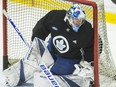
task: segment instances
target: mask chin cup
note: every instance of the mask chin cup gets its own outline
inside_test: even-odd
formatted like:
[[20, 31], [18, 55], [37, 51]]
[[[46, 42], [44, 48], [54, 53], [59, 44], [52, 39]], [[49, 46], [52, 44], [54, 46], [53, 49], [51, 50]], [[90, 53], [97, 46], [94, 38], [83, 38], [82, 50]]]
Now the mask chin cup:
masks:
[[79, 32], [78, 31], [80, 27], [81, 26], [78, 26], [74, 24], [72, 24], [72, 27], [75, 32]]

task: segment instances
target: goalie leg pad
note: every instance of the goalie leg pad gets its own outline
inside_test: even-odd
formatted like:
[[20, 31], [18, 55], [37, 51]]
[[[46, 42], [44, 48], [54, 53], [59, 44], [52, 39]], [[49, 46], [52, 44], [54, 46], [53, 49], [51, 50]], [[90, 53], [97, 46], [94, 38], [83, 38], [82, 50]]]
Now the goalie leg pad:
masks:
[[[16, 69], [16, 67], [12, 66], [11, 67], [5, 70], [4, 69], [4, 73], [6, 80], [6, 84], [8, 84], [8, 85], [13, 87], [14, 85], [15, 87], [18, 83], [20, 78], [19, 79], [19, 74]], [[16, 64], [15, 64], [16, 66], [18, 65]], [[15, 78], [14, 79], [14, 77], [15, 77]]]
[[[7, 80], [8, 85], [12, 86], [10, 87], [16, 86], [22, 83], [22, 82], [26, 82], [27, 81], [31, 78], [33, 77], [35, 71], [40, 71], [39, 63], [41, 63], [41, 59], [46, 65], [46, 66], [50, 66], [54, 62], [46, 46], [45, 46], [43, 41], [37, 38], [35, 38], [31, 45], [30, 49], [29, 50], [25, 56], [25, 57], [15, 64], [8, 68], [9, 69], [4, 70], [4, 73], [6, 77], [6, 82]], [[44, 51], [41, 50], [44, 49]]]
[[41, 75], [44, 73], [36, 72], [34, 74], [34, 87], [52, 87], [48, 80], [47, 79], [44, 75]]
[[40, 52], [41, 53], [39, 53], [41, 57], [41, 60], [39, 62], [40, 65], [42, 59], [42, 62], [44, 62], [48, 68], [50, 66], [54, 63], [54, 60], [49, 51], [47, 47], [46, 46], [45, 42], [42, 40], [38, 38], [35, 38], [37, 42], [39, 45], [38, 44], [38, 48]]
[[[34, 72], [38, 70], [38, 66], [36, 65], [37, 63], [32, 61], [28, 61], [30, 60], [26, 61], [21, 60], [15, 64], [7, 69], [5, 70], [4, 71], [4, 76], [5, 74], [7, 84], [12, 87], [15, 86], [20, 85], [25, 82], [29, 80], [29, 79], [33, 77]], [[35, 66], [37, 67], [34, 67]]]

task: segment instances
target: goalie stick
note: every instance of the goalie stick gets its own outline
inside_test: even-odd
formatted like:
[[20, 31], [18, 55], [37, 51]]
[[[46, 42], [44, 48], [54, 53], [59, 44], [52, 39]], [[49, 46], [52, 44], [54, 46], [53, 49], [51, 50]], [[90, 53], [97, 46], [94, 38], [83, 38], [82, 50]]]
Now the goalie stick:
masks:
[[49, 81], [53, 87], [60, 87], [58, 83], [54, 77], [53, 76], [49, 69], [46, 68], [48, 67], [44, 65], [46, 64], [40, 64], [39, 67], [40, 65], [41, 69], [45, 75], [46, 77]]
[[[53, 87], [60, 87], [58, 83], [54, 77], [53, 76], [49, 69], [47, 67], [42, 60], [41, 58], [42, 63], [39, 65], [39, 66], [45, 75], [46, 77], [49, 81]], [[21, 33], [15, 24], [12, 20], [8, 15], [6, 11], [7, 10], [3, 10], [3, 13], [7, 19], [13, 27], [22, 40], [25, 44], [25, 45], [29, 47], [29, 50], [31, 50], [32, 46], [29, 46], [29, 45], [23, 37]], [[49, 52], [49, 51], [48, 50], [48, 52]]]
[[7, 10], [3, 10], [3, 13], [4, 15], [13, 27], [17, 33], [23, 41], [25, 44], [25, 45], [29, 47], [29, 44], [26, 42], [21, 33], [17, 27], [12, 20], [8, 15], [6, 11]]

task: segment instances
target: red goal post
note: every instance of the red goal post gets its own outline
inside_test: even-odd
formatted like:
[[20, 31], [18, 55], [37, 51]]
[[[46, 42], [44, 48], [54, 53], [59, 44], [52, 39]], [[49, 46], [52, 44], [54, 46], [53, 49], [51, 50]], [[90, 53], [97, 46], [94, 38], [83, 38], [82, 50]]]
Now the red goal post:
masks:
[[96, 2], [94, 2], [87, 0], [74, 0], [75, 2], [83, 4], [89, 5], [93, 7], [93, 22], [94, 36], [94, 78], [95, 84], [94, 82], [95, 85], [93, 86], [98, 87], [99, 87], [99, 76], [98, 63], [98, 10]]

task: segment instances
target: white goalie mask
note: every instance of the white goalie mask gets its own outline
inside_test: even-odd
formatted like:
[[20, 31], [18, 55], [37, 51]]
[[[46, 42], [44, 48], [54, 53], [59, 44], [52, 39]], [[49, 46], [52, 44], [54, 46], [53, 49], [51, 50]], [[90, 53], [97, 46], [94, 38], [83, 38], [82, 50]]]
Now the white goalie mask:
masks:
[[85, 12], [84, 11], [80, 6], [79, 4], [75, 4], [72, 6], [71, 7], [67, 12], [64, 20], [69, 22], [69, 23], [72, 27], [75, 32], [78, 32], [79, 28], [82, 24], [83, 22], [86, 18]]

